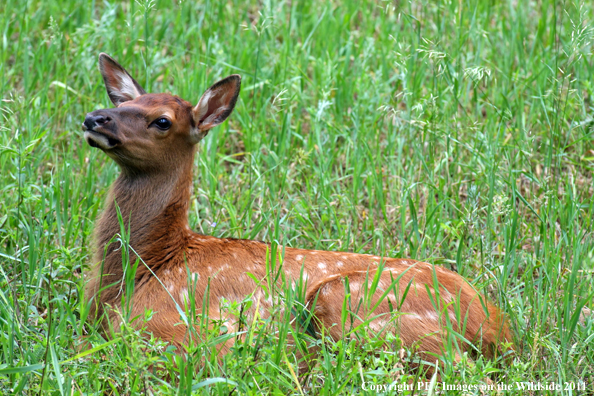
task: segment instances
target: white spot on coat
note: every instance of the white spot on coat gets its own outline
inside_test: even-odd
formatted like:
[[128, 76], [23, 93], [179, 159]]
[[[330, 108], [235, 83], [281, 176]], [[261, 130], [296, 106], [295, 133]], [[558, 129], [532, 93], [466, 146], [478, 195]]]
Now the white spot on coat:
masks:
[[387, 324], [387, 321], [382, 319], [379, 319], [375, 320], [370, 323], [370, 327], [376, 332], [379, 332], [385, 329]]
[[456, 324], [457, 323], [457, 319], [455, 314], [453, 312], [449, 312], [449, 315], [450, 321], [452, 324]]
[[188, 291], [186, 288], [182, 288], [180, 292], [180, 298], [181, 302], [185, 304], [186, 303], [189, 301], [189, 296]]
[[437, 313], [435, 311], [427, 310], [429, 311], [425, 311], [424, 316], [425, 318], [430, 320], [433, 321], [437, 321], [438, 319]]
[[452, 302], [452, 297], [450, 293], [446, 290], [443, 290], [441, 294], [444, 301], [448, 304]]
[[402, 316], [407, 319], [418, 320], [422, 320], [422, 317], [415, 313], [406, 313]]

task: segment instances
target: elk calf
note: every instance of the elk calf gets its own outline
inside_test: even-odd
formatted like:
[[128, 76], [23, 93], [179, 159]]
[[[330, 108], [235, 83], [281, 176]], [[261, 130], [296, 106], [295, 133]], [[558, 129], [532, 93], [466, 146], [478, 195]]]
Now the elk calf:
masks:
[[[219, 299], [240, 301], [258, 287], [246, 271], [261, 279], [266, 277], [266, 256], [270, 245], [257, 241], [217, 238], [196, 233], [189, 228], [188, 215], [192, 181], [192, 168], [197, 144], [211, 129], [224, 121], [233, 110], [240, 90], [241, 76], [232, 75], [212, 85], [194, 106], [178, 97], [163, 93], [149, 94], [114, 60], [105, 54], [100, 54], [99, 64], [108, 94], [115, 107], [88, 113], [83, 124], [84, 137], [89, 145], [100, 149], [120, 166], [121, 172], [111, 188], [105, 209], [96, 224], [94, 265], [87, 275], [86, 298], [91, 302], [91, 315], [99, 318], [103, 313], [117, 324], [116, 310], [121, 309], [121, 286], [124, 275], [122, 255], [118, 245], [109, 243], [120, 230], [116, 204], [130, 229], [129, 244], [147, 265], [139, 265], [136, 272], [131, 317], [142, 315], [147, 308], [155, 313], [145, 326], [156, 336], [179, 347], [183, 346], [188, 328], [181, 325], [176, 305], [181, 306], [193, 295], [198, 312], [208, 308], [211, 313], [218, 312]], [[352, 325], [364, 324], [376, 332], [397, 331], [406, 347], [418, 346], [420, 353], [443, 355], [449, 331], [454, 330], [487, 354], [499, 343], [510, 339], [509, 331], [499, 310], [486, 300], [461, 276], [444, 268], [413, 260], [388, 258], [370, 255], [286, 248], [282, 268], [288, 279], [295, 281], [302, 277], [307, 281], [306, 303], [316, 302], [313, 312], [317, 332], [325, 328], [334, 340], [343, 337], [341, 317], [345, 295], [344, 282], [348, 279], [351, 300], [367, 298]], [[210, 307], [202, 307], [203, 295], [210, 280]], [[370, 289], [371, 278], [376, 280], [370, 297], [363, 292]], [[260, 306], [266, 309], [270, 302], [261, 301]], [[195, 290], [188, 291], [188, 284], [195, 284]]]

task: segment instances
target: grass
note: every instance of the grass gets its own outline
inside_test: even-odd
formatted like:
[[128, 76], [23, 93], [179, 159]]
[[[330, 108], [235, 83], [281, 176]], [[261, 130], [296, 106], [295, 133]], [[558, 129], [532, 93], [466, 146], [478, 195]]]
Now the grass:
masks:
[[[448, 267], [465, 276], [509, 314], [517, 351], [510, 364], [477, 360], [456, 366], [442, 361], [441, 380], [449, 384], [484, 384], [488, 376], [497, 384], [554, 383], [562, 390], [531, 393], [594, 394], [594, 321], [581, 308], [592, 308], [594, 255], [594, 130], [593, 3], [584, 1], [313, 1], [188, 1], [142, 0], [134, 2], [5, 1], [0, 6], [0, 142], [0, 394], [278, 394], [377, 394], [368, 384], [405, 385], [415, 378], [400, 350], [383, 347], [399, 343], [360, 332], [361, 344], [346, 339], [325, 343], [306, 380], [299, 383], [294, 352], [286, 346], [290, 320], [279, 312], [245, 325], [248, 337], [220, 362], [215, 352], [222, 324], [214, 324], [211, 337], [194, 345], [186, 361], [127, 325], [111, 342], [84, 320], [81, 271], [90, 261], [89, 245], [94, 221], [119, 170], [100, 151], [91, 149], [82, 139], [80, 125], [86, 112], [110, 106], [97, 67], [98, 52], [108, 52], [124, 65], [149, 92], [169, 91], [195, 103], [211, 82], [234, 72], [244, 76], [240, 100], [230, 120], [206, 137], [197, 156], [191, 222], [196, 231], [222, 237], [252, 238], [297, 247], [381, 254], [419, 259]], [[159, 361], [169, 376], [153, 376], [148, 369]], [[82, 357], [79, 348], [83, 334], [94, 349]], [[285, 299], [299, 298], [287, 289]], [[225, 309], [242, 309], [231, 303]]]

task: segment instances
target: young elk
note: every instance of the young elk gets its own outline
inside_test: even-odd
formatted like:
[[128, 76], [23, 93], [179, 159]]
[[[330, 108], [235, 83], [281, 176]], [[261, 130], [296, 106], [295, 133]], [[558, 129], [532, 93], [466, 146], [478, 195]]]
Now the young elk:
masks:
[[[115, 107], [88, 113], [83, 124], [84, 136], [89, 145], [101, 149], [120, 166], [121, 172], [111, 189], [105, 210], [96, 225], [94, 266], [87, 275], [86, 298], [91, 301], [91, 316], [119, 324], [117, 311], [121, 309], [121, 294], [124, 272], [119, 244], [110, 244], [114, 235], [120, 233], [117, 206], [129, 230], [129, 244], [146, 265], [139, 265], [135, 274], [131, 318], [141, 315], [149, 308], [154, 314], [146, 326], [154, 335], [180, 348], [186, 343], [188, 328], [180, 324], [180, 316], [176, 306], [183, 307], [192, 296], [198, 312], [208, 309], [215, 318], [232, 322], [231, 318], [219, 317], [219, 299], [241, 301], [258, 287], [247, 271], [259, 279], [266, 279], [266, 259], [270, 246], [264, 242], [221, 238], [198, 234], [189, 229], [188, 218], [196, 144], [205, 137], [210, 129], [222, 123], [232, 111], [239, 96], [241, 77], [234, 74], [212, 85], [194, 106], [178, 97], [163, 93], [149, 94], [111, 57], [101, 53], [98, 62], [108, 94]], [[508, 327], [500, 311], [480, 295], [466, 280], [456, 273], [424, 262], [360, 254], [299, 249], [286, 247], [281, 267], [288, 279], [295, 282], [301, 279], [306, 281], [306, 305], [312, 309], [315, 330], [319, 335], [323, 330], [334, 339], [342, 338], [341, 316], [347, 278], [353, 307], [375, 277], [374, 293], [356, 316], [354, 327], [362, 323], [374, 332], [389, 331], [397, 332], [406, 347], [415, 347], [426, 358], [435, 361], [435, 355], [444, 355], [446, 342], [454, 332], [459, 334], [461, 352], [467, 349], [480, 351], [491, 357], [500, 342], [511, 341]], [[252, 305], [250, 316], [258, 305], [266, 316], [271, 301], [262, 300]], [[201, 306], [209, 281], [210, 307]], [[195, 284], [195, 290], [188, 291], [188, 284]]]

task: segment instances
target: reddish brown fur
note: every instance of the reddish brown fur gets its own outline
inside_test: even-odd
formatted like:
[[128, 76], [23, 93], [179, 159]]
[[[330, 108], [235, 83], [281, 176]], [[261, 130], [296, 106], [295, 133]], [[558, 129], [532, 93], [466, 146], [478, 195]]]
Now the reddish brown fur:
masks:
[[[256, 241], [223, 239], [197, 234], [189, 229], [187, 213], [191, 196], [192, 172], [196, 141], [207, 133], [207, 129], [223, 121], [233, 108], [239, 89], [239, 76], [224, 80], [216, 85], [215, 94], [202, 113], [199, 107], [168, 94], [145, 94], [136, 83], [138, 90], [124, 98], [132, 85], [118, 86], [118, 77], [123, 69], [112, 59], [101, 55], [101, 69], [111, 98], [118, 107], [90, 113], [86, 119], [102, 116], [103, 120], [90, 129], [85, 121], [89, 144], [105, 144], [98, 135], [113, 138], [117, 145], [102, 149], [121, 166], [122, 172], [112, 186], [105, 209], [96, 226], [94, 266], [87, 275], [86, 297], [93, 301], [101, 285], [118, 284], [102, 291], [92, 307], [92, 316], [98, 316], [105, 311], [113, 324], [119, 323], [118, 311], [121, 299], [122, 259], [117, 243], [109, 245], [104, 256], [104, 249], [115, 234], [120, 232], [115, 205], [117, 201], [125, 223], [130, 225], [130, 244], [151, 270], [141, 264], [137, 269], [131, 317], [141, 316], [147, 308], [155, 313], [146, 326], [155, 335], [181, 348], [188, 330], [182, 325], [172, 296], [182, 308], [189, 294], [186, 266], [197, 282], [194, 297], [199, 312], [202, 308], [203, 295], [210, 277], [210, 311], [216, 318], [219, 313], [219, 298], [240, 301], [258, 287], [245, 272], [251, 272], [258, 280], [266, 277], [265, 263], [268, 244]], [[324, 327], [331, 338], [342, 338], [341, 313], [345, 292], [344, 279], [348, 278], [353, 302], [362, 296], [367, 270], [371, 279], [380, 265], [384, 266], [377, 292], [370, 298], [374, 304], [386, 289], [396, 286], [372, 313], [365, 304], [353, 326], [361, 325], [363, 319], [371, 319], [367, 325], [374, 332], [397, 331], [406, 346], [418, 346], [421, 353], [443, 354], [448, 328], [461, 333], [490, 356], [491, 347], [511, 338], [501, 312], [481, 296], [459, 275], [446, 269], [417, 261], [351, 253], [305, 250], [286, 247], [282, 267], [289, 279], [298, 280], [302, 265], [307, 282], [307, 302], [311, 305], [318, 298], [314, 310], [319, 333]], [[151, 124], [165, 113], [173, 123], [164, 135]], [[398, 313], [390, 312], [389, 300], [393, 307], [398, 307], [404, 291], [410, 283], [410, 288]], [[218, 110], [208, 127], [200, 122]], [[435, 299], [434, 273], [438, 282], [439, 299]], [[259, 304], [265, 309], [271, 302], [262, 300]], [[430, 293], [439, 306], [437, 310], [431, 301]], [[394, 286], [391, 279], [399, 279]]]

